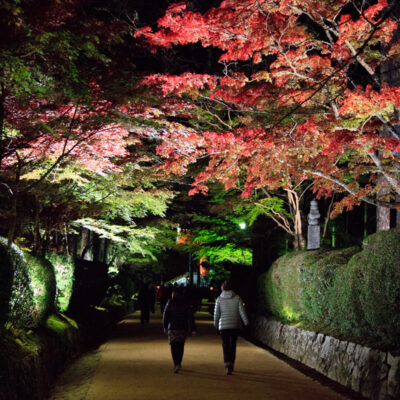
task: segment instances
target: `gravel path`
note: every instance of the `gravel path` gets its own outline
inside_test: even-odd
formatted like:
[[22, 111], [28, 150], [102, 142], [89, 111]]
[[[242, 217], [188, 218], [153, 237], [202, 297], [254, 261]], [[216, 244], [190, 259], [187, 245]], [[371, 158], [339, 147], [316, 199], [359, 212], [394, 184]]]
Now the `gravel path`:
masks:
[[50, 400], [175, 400], [180, 398], [187, 400], [212, 400], [216, 399], [243, 400], [322, 400], [345, 399], [344, 396], [323, 385], [293, 368], [267, 351], [239, 338], [238, 342], [237, 357], [234, 374], [230, 376], [225, 375], [220, 338], [215, 332], [209, 314], [205, 313], [197, 313], [198, 334], [186, 341], [183, 368], [178, 374], [174, 374], [170, 351], [166, 336], [162, 333], [160, 315], [153, 316], [149, 325], [140, 325], [137, 312], [119, 323], [111, 339], [96, 351], [86, 354], [74, 363], [59, 379], [51, 395]]

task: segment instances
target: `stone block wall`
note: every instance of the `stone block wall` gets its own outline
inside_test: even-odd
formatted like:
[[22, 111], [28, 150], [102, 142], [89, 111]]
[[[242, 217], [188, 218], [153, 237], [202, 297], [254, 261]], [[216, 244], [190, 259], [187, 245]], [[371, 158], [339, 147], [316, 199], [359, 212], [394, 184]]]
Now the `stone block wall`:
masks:
[[388, 352], [381, 351], [350, 342], [339, 340], [333, 337], [291, 326], [285, 325], [278, 321], [262, 316], [256, 316], [252, 318], [251, 329], [251, 334], [253, 338], [271, 348], [315, 370], [323, 375], [360, 394], [366, 398], [374, 400], [391, 400], [400, 399], [400, 356], [395, 356]]

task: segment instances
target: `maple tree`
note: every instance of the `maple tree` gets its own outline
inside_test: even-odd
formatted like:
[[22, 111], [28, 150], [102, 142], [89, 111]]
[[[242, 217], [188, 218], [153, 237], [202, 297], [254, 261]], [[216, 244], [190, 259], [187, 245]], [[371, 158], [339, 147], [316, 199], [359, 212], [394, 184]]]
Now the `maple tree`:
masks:
[[[395, 33], [398, 26], [399, 4], [395, 1], [358, 1], [234, 0], [227, 0], [202, 14], [191, 10], [185, 3], [172, 4], [158, 21], [159, 31], [144, 27], [137, 31], [136, 36], [145, 38], [154, 50], [196, 43], [222, 50], [220, 75], [200, 74], [189, 72], [179, 75], [152, 74], [143, 79], [142, 83], [152, 87], [165, 98], [179, 97], [195, 108], [186, 124], [187, 130], [169, 130], [157, 152], [166, 159], [165, 167], [173, 173], [186, 174], [188, 165], [205, 156], [209, 163], [194, 181], [191, 193], [206, 192], [208, 180], [222, 181], [226, 188], [240, 187], [244, 196], [249, 196], [259, 189], [275, 190], [280, 188], [289, 189], [310, 178], [317, 196], [329, 196], [334, 192], [346, 194], [335, 206], [335, 213], [350, 209], [361, 201], [393, 208], [397, 206], [394, 196], [400, 194], [399, 164], [400, 136], [397, 130], [400, 88], [389, 77], [388, 68], [395, 66], [400, 54], [400, 42]], [[386, 195], [380, 196], [384, 188]]]
[[[0, 57], [3, 67], [0, 72], [0, 158], [2, 234], [8, 234], [10, 244], [17, 234], [25, 236], [34, 251], [46, 252], [49, 238], [59, 235], [67, 236], [78, 229], [89, 229], [117, 243], [124, 243], [132, 253], [149, 253], [150, 242], [155, 242], [156, 229], [137, 228], [135, 220], [151, 215], [162, 216], [173, 192], [154, 185], [159, 176], [148, 163], [150, 159], [139, 136], [131, 132], [135, 120], [145, 129], [143, 120], [151, 115], [160, 113], [135, 100], [141, 91], [133, 91], [131, 83], [126, 89], [120, 86], [120, 79], [126, 72], [116, 73], [112, 67], [121, 60], [121, 56], [115, 55], [130, 27], [117, 19], [86, 13], [89, 2], [76, 0], [62, 2], [50, 0], [34, 5], [31, 1], [9, 1], [0, 4], [3, 35], [0, 41]], [[130, 59], [125, 59], [126, 69], [135, 67]], [[133, 97], [135, 101], [129, 103], [127, 96]]]

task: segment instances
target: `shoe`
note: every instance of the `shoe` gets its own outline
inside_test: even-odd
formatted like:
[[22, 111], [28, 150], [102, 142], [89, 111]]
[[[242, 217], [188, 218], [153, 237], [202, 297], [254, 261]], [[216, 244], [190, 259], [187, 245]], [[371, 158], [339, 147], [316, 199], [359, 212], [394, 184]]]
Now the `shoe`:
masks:
[[174, 371], [173, 369], [174, 373], [178, 373], [180, 368], [179, 369], [179, 365], [175, 365], [174, 367]]
[[226, 374], [228, 375], [232, 375], [232, 373], [234, 369], [233, 363], [227, 362], [226, 364], [225, 362]]

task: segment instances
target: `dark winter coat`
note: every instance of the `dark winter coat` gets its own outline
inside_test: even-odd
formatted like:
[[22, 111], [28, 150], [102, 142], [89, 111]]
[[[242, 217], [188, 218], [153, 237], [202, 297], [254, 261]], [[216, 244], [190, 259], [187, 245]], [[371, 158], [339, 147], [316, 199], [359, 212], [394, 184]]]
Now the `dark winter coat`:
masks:
[[150, 309], [151, 305], [153, 301], [153, 294], [150, 289], [146, 286], [141, 288], [138, 295], [138, 300], [139, 306], [141, 310], [148, 309]]
[[164, 329], [173, 330], [185, 330], [183, 331], [191, 332], [195, 330], [195, 327], [192, 310], [189, 304], [181, 300], [170, 299], [168, 302], [164, 310], [163, 317], [163, 325]]

